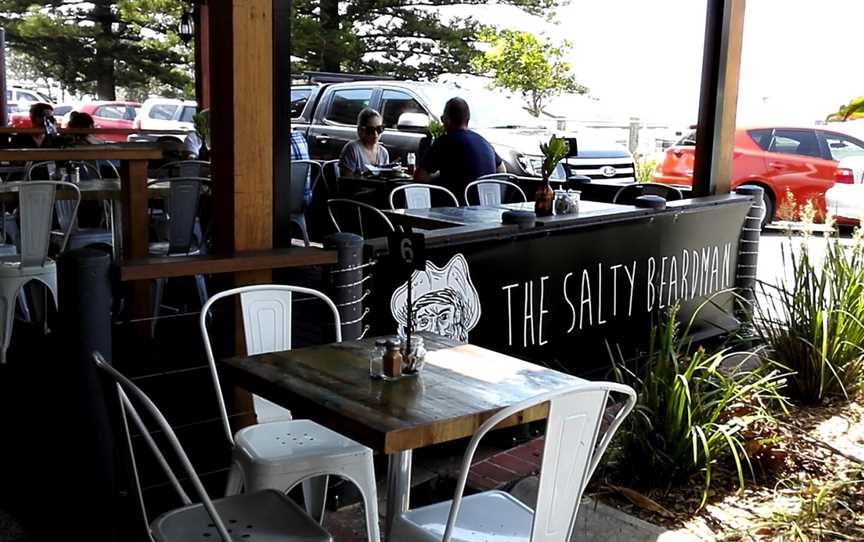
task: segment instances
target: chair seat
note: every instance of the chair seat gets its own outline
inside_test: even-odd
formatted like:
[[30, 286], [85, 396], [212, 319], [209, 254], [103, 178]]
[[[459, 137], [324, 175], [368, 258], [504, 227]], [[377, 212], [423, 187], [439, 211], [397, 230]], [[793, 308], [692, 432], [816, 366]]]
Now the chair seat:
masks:
[[13, 256], [17, 255], [17, 247], [13, 244], [0, 244], [0, 257], [9, 256]]
[[255, 464], [258, 472], [265, 471], [272, 475], [301, 471], [319, 470], [322, 463], [322, 458], [339, 459], [343, 461], [353, 456], [360, 458], [372, 454], [370, 449], [340, 434], [309, 420], [291, 420], [257, 424], [240, 430], [235, 435], [235, 449], [240, 452], [251, 462]]
[[[529, 542], [533, 520], [533, 511], [509, 494], [501, 491], [488, 491], [463, 498], [451, 542]], [[440, 541], [444, 533], [452, 501], [446, 501], [408, 511], [397, 518], [394, 526], [396, 539], [415, 542]]]
[[30, 266], [26, 267], [22, 266], [19, 255], [5, 255], [0, 257], [0, 278], [10, 277], [41, 276], [51, 274], [56, 274], [56, 262], [50, 259], [46, 259], [43, 266]]
[[[318, 524], [286, 496], [274, 490], [264, 490], [258, 492], [242, 494], [215, 500], [214, 505], [233, 539], [254, 542], [333, 542], [332, 537]], [[155, 519], [151, 525], [153, 536], [158, 542], [186, 542], [196, 540], [220, 540], [218, 532], [202, 504], [195, 504], [168, 512]]]
[[199, 255], [201, 251], [197, 248], [194, 248], [187, 253], [177, 254], [169, 254], [169, 250], [170, 246], [168, 241], [162, 241], [158, 242], [153, 242], [149, 244], [149, 255], [154, 256], [176, 256]]

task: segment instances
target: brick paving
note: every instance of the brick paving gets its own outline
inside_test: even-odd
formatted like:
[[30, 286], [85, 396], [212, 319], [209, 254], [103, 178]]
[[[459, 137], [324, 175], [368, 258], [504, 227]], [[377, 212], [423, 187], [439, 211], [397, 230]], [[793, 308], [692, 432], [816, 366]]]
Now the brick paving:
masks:
[[542, 460], [543, 442], [543, 437], [538, 437], [528, 442], [511, 449], [497, 453], [474, 463], [469, 474], [468, 483], [471, 488], [481, 491], [500, 489], [524, 478], [539, 473]]

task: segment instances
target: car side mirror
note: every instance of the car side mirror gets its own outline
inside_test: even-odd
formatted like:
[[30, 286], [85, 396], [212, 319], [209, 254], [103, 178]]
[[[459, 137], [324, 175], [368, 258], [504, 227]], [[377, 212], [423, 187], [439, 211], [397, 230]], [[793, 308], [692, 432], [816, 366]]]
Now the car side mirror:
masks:
[[397, 130], [416, 133], [423, 133], [427, 132], [430, 124], [430, 119], [428, 115], [421, 113], [404, 113], [399, 116], [397, 123]]

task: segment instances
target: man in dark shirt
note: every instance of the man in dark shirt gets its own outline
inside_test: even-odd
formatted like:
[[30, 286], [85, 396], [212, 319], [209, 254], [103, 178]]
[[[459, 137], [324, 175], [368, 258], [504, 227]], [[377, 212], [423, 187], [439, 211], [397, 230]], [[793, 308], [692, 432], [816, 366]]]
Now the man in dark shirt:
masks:
[[[438, 138], [420, 160], [413, 178], [419, 182], [434, 182], [449, 189], [462, 201], [466, 185], [481, 176], [506, 171], [503, 163], [490, 144], [481, 135], [467, 129], [470, 116], [468, 104], [461, 98], [452, 98], [446, 103], [442, 117], [442, 121], [446, 134]], [[435, 173], [441, 173], [436, 180], [430, 176]]]

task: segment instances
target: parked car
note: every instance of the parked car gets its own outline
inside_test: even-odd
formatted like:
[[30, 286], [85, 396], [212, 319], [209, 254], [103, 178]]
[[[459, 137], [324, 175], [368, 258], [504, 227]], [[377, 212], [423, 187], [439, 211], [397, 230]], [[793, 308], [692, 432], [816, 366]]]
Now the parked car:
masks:
[[[439, 119], [447, 99], [460, 96], [468, 102], [471, 112], [469, 127], [487, 139], [505, 163], [507, 171], [522, 176], [539, 176], [542, 162], [539, 144], [547, 141], [553, 133], [525, 111], [520, 104], [489, 91], [470, 91], [449, 85], [403, 81], [379, 80], [362, 80], [342, 83], [296, 85], [291, 88], [291, 128], [306, 134], [312, 159], [337, 159], [343, 146], [356, 137], [356, 121], [358, 113], [365, 107], [372, 107], [381, 112], [385, 129], [380, 140], [394, 161], [403, 160], [408, 153], [417, 153], [426, 135], [428, 122]], [[557, 133], [570, 141], [572, 153], [563, 161], [564, 167], [560, 175], [581, 174], [596, 179], [634, 181], [634, 159], [627, 149], [613, 143], [596, 145], [584, 138], [576, 140], [576, 134]], [[421, 124], [415, 122], [418, 116], [425, 119]]]
[[[855, 180], [853, 170], [841, 164], [843, 160], [864, 155], [864, 142], [850, 135], [821, 127], [752, 127], [737, 129], [733, 157], [732, 189], [749, 184], [761, 186], [765, 191], [766, 214], [763, 225], [767, 224], [777, 217], [777, 212], [790, 191], [799, 206], [811, 200], [817, 209], [817, 217], [824, 217], [829, 209], [842, 222], [857, 222], [864, 214], [864, 184]], [[696, 131], [692, 130], [666, 152], [664, 160], [658, 164], [653, 174], [653, 181], [662, 183], [688, 186], [692, 184]]]
[[10, 113], [19, 112], [27, 112], [32, 103], [45, 103], [52, 104], [51, 100], [35, 90], [13, 86], [6, 90], [7, 107]]
[[[135, 119], [132, 124], [132, 129], [151, 130], [179, 130], [190, 131], [194, 130], [193, 118], [197, 111], [197, 103], [194, 101], [164, 98], [152, 98], [147, 100], [142, 104]], [[175, 139], [183, 142], [187, 137], [182, 134], [170, 135], [148, 134], [134, 134], [129, 136], [128, 141], [149, 142], [166, 139]]]
[[[123, 101], [95, 101], [81, 104], [73, 110], [93, 116], [95, 128], [131, 129], [141, 106], [139, 102]], [[104, 134], [98, 138], [108, 142], [124, 142], [128, 140], [126, 134]], [[61, 123], [64, 128], [68, 122], [68, 114]], [[55, 118], [59, 116], [55, 107]]]
[[[8, 118], [8, 126], [16, 128], [31, 128], [32, 124], [30, 118], [29, 109], [26, 111], [22, 111], [10, 114]], [[77, 107], [75, 104], [61, 104], [53, 107], [55, 119], [63, 125], [63, 119], [72, 111]]]

